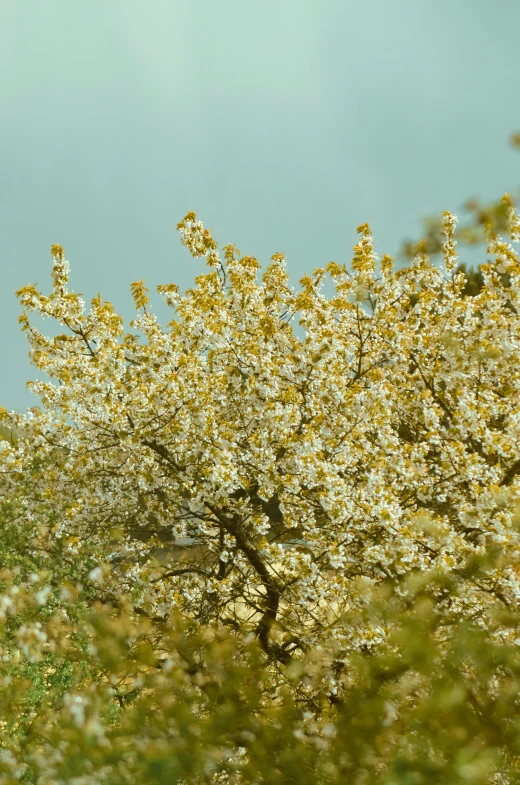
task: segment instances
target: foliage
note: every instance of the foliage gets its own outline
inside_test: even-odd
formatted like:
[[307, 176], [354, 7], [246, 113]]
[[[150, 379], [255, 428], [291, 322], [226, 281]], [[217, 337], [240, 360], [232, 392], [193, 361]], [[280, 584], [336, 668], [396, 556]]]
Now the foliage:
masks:
[[[519, 614], [496, 607], [488, 617], [487, 629], [469, 620], [448, 625], [438, 592], [460, 596], [459, 577], [438, 570], [412, 571], [399, 587], [388, 579], [368, 592], [365, 607], [345, 612], [339, 624], [346, 629], [368, 623], [392, 630], [370, 654], [351, 651], [347, 662], [335, 663], [320, 644], [285, 667], [285, 685], [266, 669], [262, 651], [251, 635], [233, 634], [222, 625], [195, 625], [172, 613], [159, 650], [152, 643], [150, 621], [133, 616], [129, 599], [121, 596], [118, 609], [90, 603], [90, 612], [83, 620], [87, 648], [79, 638], [75, 606], [84, 602], [80, 592], [61, 591], [62, 614], [47, 612], [51, 599], [35, 603], [30, 584], [21, 581], [15, 610], [3, 608], [0, 642], [14, 644], [18, 654], [3, 671], [0, 721], [6, 729], [14, 716], [27, 716], [22, 732], [5, 734], [0, 755], [0, 783], [146, 783], [152, 785], [183, 783], [328, 783], [458, 783], [519, 782], [520, 751], [519, 701], [520, 659], [518, 648], [502, 642], [503, 626], [519, 628]], [[496, 547], [465, 566], [476, 581], [511, 562], [505, 550]], [[32, 681], [44, 671], [67, 673], [60, 681], [48, 677], [47, 693], [36, 699]], [[341, 697], [331, 704], [322, 688], [323, 682], [341, 672]], [[29, 655], [20, 630], [39, 623], [40, 636], [32, 640]], [[298, 689], [314, 694], [312, 710], [302, 710], [297, 699]]]
[[[469, 216], [466, 222], [455, 231], [454, 238], [459, 246], [476, 247], [486, 242], [488, 231], [494, 235], [507, 234], [509, 217], [508, 204], [503, 199], [483, 205], [478, 198], [471, 198], [461, 207]], [[422, 238], [418, 241], [405, 240], [399, 253], [403, 259], [409, 262], [419, 253], [425, 253], [434, 258], [442, 253], [442, 220], [437, 216], [429, 216], [424, 221], [424, 233]], [[467, 279], [464, 294], [468, 296], [473, 296], [479, 293], [485, 283], [480, 269], [467, 268], [467, 264], [463, 263], [457, 267], [457, 272], [463, 271]], [[510, 143], [513, 148], [520, 149], [520, 133], [513, 133], [510, 138]], [[509, 285], [506, 279], [505, 286]]]
[[[144, 280], [131, 284], [138, 314], [128, 334], [111, 304], [95, 296], [87, 314], [81, 297], [68, 289], [69, 266], [61, 246], [53, 246], [53, 290], [47, 297], [30, 284], [17, 293], [25, 309], [20, 321], [29, 341], [32, 362], [52, 379], [30, 383], [43, 404], [22, 415], [1, 410], [0, 489], [3, 505], [2, 688], [4, 785], [22, 777], [34, 783], [312, 782], [337, 783], [516, 782], [520, 570], [518, 412], [520, 373], [519, 261], [511, 246], [487, 226], [489, 262], [480, 268], [483, 286], [470, 296], [455, 253], [455, 216], [443, 213], [442, 267], [434, 267], [422, 248], [408, 268], [395, 271], [388, 255], [378, 262], [368, 224], [361, 226], [350, 271], [334, 262], [302, 278], [297, 293], [288, 284], [283, 255], [276, 253], [259, 281], [259, 262], [226, 245], [222, 260], [213, 237], [192, 212], [177, 227], [194, 258], [205, 257], [209, 268], [183, 296], [173, 283], [157, 288], [176, 315], [164, 330], [150, 311]], [[29, 311], [55, 319], [67, 332], [48, 339], [29, 320]], [[519, 241], [520, 224], [508, 195], [503, 198], [504, 232]], [[336, 289], [329, 299], [321, 291], [328, 274]], [[305, 336], [298, 339], [292, 328], [297, 313]]]

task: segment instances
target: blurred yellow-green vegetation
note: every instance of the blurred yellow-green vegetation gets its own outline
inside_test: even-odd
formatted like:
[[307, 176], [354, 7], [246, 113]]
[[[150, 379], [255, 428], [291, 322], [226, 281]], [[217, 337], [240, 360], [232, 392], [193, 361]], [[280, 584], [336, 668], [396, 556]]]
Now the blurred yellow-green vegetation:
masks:
[[[367, 623], [393, 629], [385, 644], [367, 653], [353, 652], [346, 662], [334, 662], [319, 644], [280, 671], [268, 667], [256, 641], [219, 625], [199, 626], [172, 613], [158, 638], [148, 620], [134, 617], [128, 596], [101, 603], [94, 590], [80, 587], [90, 565], [60, 566], [59, 554], [53, 554], [50, 570], [43, 570], [40, 557], [28, 555], [34, 530], [20, 525], [21, 510], [5, 502], [2, 507], [2, 598], [13, 598], [12, 612], [4, 616], [0, 631], [2, 657], [0, 719], [2, 730], [0, 782], [90, 782], [167, 784], [225, 782], [311, 785], [315, 783], [488, 783], [497, 769], [507, 782], [519, 782], [520, 746], [520, 650], [502, 642], [499, 632], [505, 627], [520, 630], [520, 613], [496, 601], [490, 610], [487, 629], [474, 622], [450, 623], [440, 606], [447, 593], [456, 596], [460, 589], [459, 577], [434, 571], [411, 572], [399, 587], [387, 580], [373, 591], [363, 611], [346, 612], [340, 624], [350, 627]], [[465, 566], [466, 578], [483, 579], [498, 562], [503, 570], [508, 564], [507, 551], [495, 548]], [[333, 702], [321, 687], [333, 677], [340, 688]], [[45, 582], [50, 595], [44, 607], [33, 590]], [[17, 648], [28, 626], [40, 632], [40, 640], [29, 637]]]

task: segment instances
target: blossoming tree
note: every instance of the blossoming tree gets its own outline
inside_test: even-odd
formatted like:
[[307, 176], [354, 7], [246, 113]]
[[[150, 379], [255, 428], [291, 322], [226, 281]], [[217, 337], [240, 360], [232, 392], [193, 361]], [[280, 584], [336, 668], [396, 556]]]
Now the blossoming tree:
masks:
[[[47, 298], [30, 285], [17, 292], [26, 311], [20, 318], [29, 338], [32, 362], [58, 383], [35, 381], [30, 388], [41, 397], [43, 409], [5, 419], [21, 433], [17, 448], [3, 441], [4, 488], [38, 455], [47, 468], [25, 500], [36, 508], [48, 499], [57, 517], [52, 536], [66, 540], [71, 553], [98, 546], [119, 565], [118, 583], [143, 589], [139, 601], [142, 611], [157, 618], [175, 608], [202, 622], [215, 618], [234, 626], [247, 621], [269, 657], [283, 664], [329, 629], [338, 658], [348, 649], [370, 647], [385, 637], [382, 628], [332, 632], [344, 609], [362, 601], [361, 585], [374, 585], [385, 576], [397, 581], [411, 569], [438, 564], [452, 571], [493, 542], [518, 543], [518, 535], [500, 500], [516, 494], [520, 457], [518, 450], [518, 261], [510, 245], [490, 236], [489, 249], [496, 261], [484, 267], [485, 287], [480, 296], [463, 298], [464, 275], [455, 273], [454, 216], [444, 214], [444, 269], [435, 269], [419, 254], [410, 269], [394, 272], [386, 255], [376, 275], [376, 257], [368, 225], [360, 226], [351, 271], [333, 262], [303, 279], [297, 294], [288, 285], [283, 256], [276, 254], [258, 284], [258, 261], [226, 246], [223, 261], [210, 234], [191, 212], [177, 228], [194, 257], [205, 257], [210, 270], [183, 296], [173, 284], [157, 287], [177, 316], [164, 331], [149, 310], [144, 282], [131, 285], [139, 315], [131, 324], [145, 339], [124, 332], [121, 318], [98, 295], [87, 315], [80, 297], [67, 289], [69, 266], [60, 246], [53, 246], [53, 292]], [[445, 599], [453, 613], [483, 614], [490, 597], [513, 603], [518, 593], [518, 575], [493, 575], [484, 585], [465, 585], [463, 597]], [[29, 323], [27, 310], [58, 320], [68, 332], [50, 340]], [[328, 272], [337, 290], [329, 300], [319, 291]], [[518, 223], [508, 198], [512, 239], [518, 239]], [[296, 338], [291, 321], [298, 312], [305, 339]], [[512, 284], [505, 289], [499, 277], [507, 271]]]
[[[89, 579], [97, 589], [91, 599], [113, 608], [121, 604], [121, 592], [132, 599], [132, 614], [149, 624], [157, 650], [166, 638], [171, 612], [190, 620], [194, 629], [216, 624], [258, 640], [276, 693], [284, 684], [307, 709], [323, 694], [332, 705], [341, 704], [352, 657], [377, 651], [395, 632], [396, 619], [378, 620], [363, 612], [379, 585], [389, 581], [398, 593], [413, 572], [435, 570], [457, 579], [455, 590], [435, 581], [428, 590], [445, 629], [467, 619], [488, 630], [494, 608], [515, 609], [520, 591], [520, 537], [515, 510], [520, 494], [519, 406], [520, 372], [519, 261], [511, 246], [488, 227], [488, 252], [494, 259], [481, 268], [484, 286], [477, 296], [464, 297], [465, 274], [456, 270], [455, 215], [443, 214], [443, 266], [433, 267], [425, 253], [418, 252], [410, 268], [394, 271], [391, 257], [377, 258], [368, 224], [361, 226], [350, 269], [333, 262], [302, 278], [299, 292], [289, 287], [283, 254], [275, 254], [259, 280], [259, 262], [228, 244], [221, 255], [210, 233], [191, 211], [177, 227], [194, 259], [204, 258], [209, 268], [184, 295], [172, 284], [157, 287], [175, 316], [164, 330], [150, 311], [144, 280], [131, 285], [138, 313], [128, 334], [111, 304], [95, 296], [87, 313], [82, 298], [68, 288], [69, 266], [60, 245], [53, 246], [53, 290], [47, 297], [30, 284], [17, 292], [25, 311], [19, 319], [29, 338], [31, 362], [52, 379], [30, 383], [42, 404], [23, 415], [2, 411], [0, 454], [2, 495], [20, 497], [29, 520], [45, 518], [39, 549], [59, 554], [63, 563], [89, 565]], [[330, 662], [321, 682], [304, 683], [287, 676], [317, 646]], [[476, 573], [468, 565], [494, 547], [508, 548], [508, 560]], [[49, 339], [30, 322], [29, 312], [54, 319], [66, 332]], [[520, 224], [508, 195], [502, 201], [511, 240], [520, 240]], [[511, 644], [518, 638], [517, 622], [507, 618], [494, 635]], [[336, 288], [331, 298], [322, 293], [327, 274]], [[300, 339], [292, 327], [297, 316], [305, 335]]]

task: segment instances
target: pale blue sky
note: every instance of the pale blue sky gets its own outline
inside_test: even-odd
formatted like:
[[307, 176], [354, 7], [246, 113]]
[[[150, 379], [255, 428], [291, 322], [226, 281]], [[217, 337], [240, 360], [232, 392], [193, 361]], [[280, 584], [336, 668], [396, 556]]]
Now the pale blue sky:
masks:
[[[509, 133], [520, 129], [518, 98], [520, 2], [511, 0], [120, 0], [0, 0], [0, 98], [2, 107], [0, 201], [2, 287], [0, 293], [0, 328], [4, 337], [0, 405], [21, 410], [35, 403], [24, 382], [42, 375], [28, 363], [26, 340], [16, 320], [21, 310], [13, 292], [30, 281], [50, 292], [50, 243], [61, 242], [72, 267], [70, 286], [89, 299], [99, 291], [129, 320], [134, 316], [129, 285], [145, 276], [150, 289], [173, 280], [185, 289], [204, 268], [181, 246], [175, 226], [190, 209], [212, 229], [220, 247], [230, 242], [265, 265], [274, 252], [286, 252], [291, 282], [331, 260], [349, 263], [357, 224], [370, 222], [379, 254], [397, 252], [404, 238], [420, 235], [422, 217], [446, 209], [457, 212], [470, 195], [488, 201], [520, 186], [520, 155], [508, 146]], [[152, 301], [163, 324], [170, 314], [156, 295]]]

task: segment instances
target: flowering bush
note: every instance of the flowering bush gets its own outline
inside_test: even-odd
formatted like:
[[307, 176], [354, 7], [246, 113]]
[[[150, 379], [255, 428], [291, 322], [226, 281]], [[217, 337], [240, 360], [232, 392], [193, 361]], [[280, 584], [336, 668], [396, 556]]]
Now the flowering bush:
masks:
[[[518, 719], [520, 660], [517, 647], [504, 644], [500, 634], [504, 625], [518, 625], [519, 615], [496, 608], [488, 616], [486, 629], [470, 621], [448, 625], [435, 593], [458, 594], [458, 577], [437, 569], [412, 573], [398, 586], [387, 580], [380, 583], [362, 609], [344, 613], [337, 626], [345, 629], [369, 624], [390, 630], [384, 641], [369, 653], [351, 652], [347, 661], [336, 662], [320, 643], [285, 666], [282, 676], [266, 666], [264, 653], [251, 635], [233, 633], [217, 623], [204, 626], [170, 614], [159, 643], [150, 620], [134, 614], [131, 598], [120, 595], [118, 607], [93, 602], [88, 590], [65, 579], [57, 586], [54, 572], [45, 576], [32, 573], [25, 580], [15, 568], [2, 595], [0, 642], [2, 650], [0, 722], [4, 731], [0, 749], [0, 783], [90, 784], [253, 783], [373, 783], [442, 782], [458, 783], [519, 782], [520, 742]], [[499, 547], [466, 565], [467, 576], [478, 580], [509, 560]], [[342, 686], [336, 701], [331, 701], [322, 684], [334, 675]], [[53, 584], [53, 592], [33, 589], [44, 576]]]
[[[513, 783], [517, 743], [516, 706], [520, 537], [517, 508], [520, 497], [520, 370], [519, 261], [511, 246], [487, 226], [489, 263], [481, 266], [483, 287], [467, 297], [465, 272], [457, 268], [453, 215], [443, 214], [442, 265], [435, 268], [421, 249], [408, 269], [394, 270], [390, 256], [377, 260], [368, 224], [361, 226], [350, 270], [334, 262], [301, 279], [299, 292], [289, 287], [283, 254], [275, 254], [259, 281], [259, 262], [227, 245], [221, 258], [216, 242], [192, 212], [178, 225], [183, 243], [210, 267], [184, 295], [172, 284], [157, 287], [176, 317], [163, 330], [150, 310], [144, 280], [131, 285], [138, 313], [128, 334], [111, 304], [95, 297], [87, 314], [81, 297], [68, 289], [69, 265], [60, 246], [53, 246], [53, 290], [47, 297], [30, 284], [19, 291], [32, 362], [52, 379], [30, 383], [43, 404], [22, 415], [1, 410], [0, 480], [12, 555], [30, 534], [25, 562], [7, 568], [3, 598], [7, 714], [28, 698], [10, 674], [27, 668], [53, 690], [11, 730], [18, 747], [5, 747], [6, 771], [25, 766], [27, 782], [79, 782], [315, 782], [319, 764], [323, 783], [358, 777], [358, 782], [488, 782], [494, 771]], [[29, 311], [56, 320], [67, 332], [50, 339], [29, 322]], [[502, 201], [506, 229], [512, 241], [520, 240], [520, 224], [508, 195]], [[322, 293], [327, 274], [336, 288], [331, 298]], [[293, 332], [297, 314], [304, 336]], [[190, 646], [201, 654], [195, 666]]]

